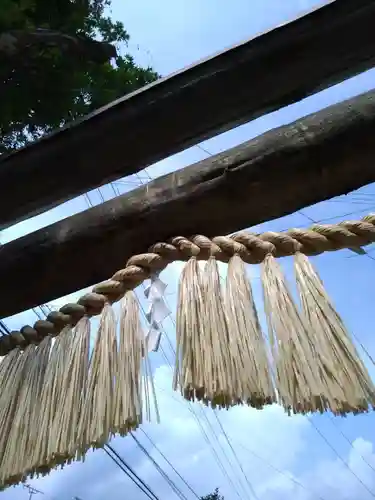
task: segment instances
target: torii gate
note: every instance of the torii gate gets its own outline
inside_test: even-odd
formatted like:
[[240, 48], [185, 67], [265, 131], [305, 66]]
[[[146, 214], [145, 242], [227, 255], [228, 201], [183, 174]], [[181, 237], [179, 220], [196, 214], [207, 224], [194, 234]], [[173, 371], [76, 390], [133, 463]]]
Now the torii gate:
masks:
[[[0, 247], [0, 317], [4, 317], [112, 276], [74, 304], [68, 304], [39, 321], [0, 338], [0, 351], [3, 357], [0, 367], [0, 481], [4, 487], [82, 457], [90, 447], [102, 447], [113, 433], [125, 434], [142, 422], [142, 362], [147, 362], [150, 344], [141, 334], [133, 288], [151, 278], [151, 295], [155, 308], [164, 300], [158, 273], [176, 259], [188, 262], [181, 276], [177, 321], [177, 360], [174, 385], [188, 399], [198, 399], [220, 408], [244, 403], [260, 408], [277, 400], [287, 411], [300, 412], [333, 410], [337, 414], [366, 411], [375, 404], [375, 388], [307, 256], [345, 247], [361, 253], [364, 245], [375, 241], [375, 216], [334, 225], [277, 233], [224, 235], [247, 226], [284, 215], [305, 206], [353, 190], [375, 180], [374, 157], [375, 92], [370, 92], [260, 136], [231, 150], [154, 181], [134, 191]], [[48, 209], [91, 188], [132, 173], [187, 146], [297, 100], [375, 65], [375, 2], [368, 0], [336, 0], [295, 20], [119, 100], [80, 121], [0, 160], [0, 229]], [[262, 277], [272, 356], [268, 356], [243, 264], [262, 262]], [[300, 306], [293, 301], [276, 258], [294, 254]], [[101, 313], [101, 323], [89, 364], [89, 318]], [[221, 292], [216, 265], [218, 260], [228, 262], [226, 293]], [[112, 304], [122, 299], [119, 342]], [[76, 259], [77, 247], [85, 253], [84, 265]], [[40, 183], [54, 163], [54, 177]], [[204, 271], [197, 261], [208, 260]], [[98, 265], [98, 254], [107, 256]], [[124, 138], [130, 141], [124, 153]]]

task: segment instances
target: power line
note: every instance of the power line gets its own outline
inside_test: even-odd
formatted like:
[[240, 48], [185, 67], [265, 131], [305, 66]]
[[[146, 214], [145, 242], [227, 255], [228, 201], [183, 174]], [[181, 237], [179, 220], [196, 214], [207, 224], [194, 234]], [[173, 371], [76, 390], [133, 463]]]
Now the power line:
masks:
[[375, 498], [375, 494], [361, 479], [351, 468], [349, 465], [341, 456], [329, 441], [309, 417], [310, 416], [305, 415], [307, 419], [316, 431], [321, 437], [325, 442], [327, 445], [334, 453], [341, 462], [347, 469], [366, 490], [371, 496]]
[[[212, 452], [215, 460], [217, 464], [223, 473], [227, 480], [230, 485], [240, 500], [243, 500], [237, 488], [224, 465], [221, 460], [215, 448], [212, 444], [204, 427], [198, 416], [194, 411], [192, 403], [188, 401], [189, 409], [193, 415], [203, 435], [208, 446]], [[207, 419], [211, 431], [214, 436], [214, 432], [212, 427]], [[203, 410], [200, 406], [201, 413], [205, 415]]]
[[32, 500], [32, 497], [37, 494], [41, 494], [43, 495], [45, 494], [41, 491], [35, 488], [34, 488], [27, 484], [24, 484], [23, 487], [28, 490], [29, 494], [29, 500]]
[[159, 453], [169, 465], [172, 469], [179, 477], [184, 483], [194, 496], [199, 500], [201, 499], [198, 495], [189, 484], [181, 475], [175, 468], [173, 465], [163, 453], [157, 446], [155, 443], [142, 428], [138, 429], [143, 433], [153, 446]]
[[37, 308], [33, 307], [32, 310], [36, 316], [37, 316], [40, 321], [41, 319], [42, 321], [43, 317], [40, 312], [39, 312]]
[[86, 201], [89, 206], [89, 207], [93, 207], [93, 204], [90, 198], [88, 193], [86, 193], [83, 195]]
[[329, 416], [329, 418], [332, 423], [332, 424], [345, 440], [346, 440], [353, 450], [355, 450], [358, 455], [372, 470], [375, 473], [375, 469], [359, 451], [357, 448], [355, 448], [353, 444], [347, 436], [340, 427], [336, 424], [336, 420], [331, 416]]
[[[358, 210], [337, 216], [327, 218], [316, 221], [305, 213], [300, 210], [297, 210], [297, 213], [299, 213], [306, 218], [312, 222], [317, 224], [318, 223], [324, 222], [347, 216], [366, 211], [370, 209], [375, 209], [374, 203], [370, 204], [375, 198], [375, 193], [373, 194], [369, 193], [367, 196], [369, 196], [369, 201], [366, 200], [365, 203], [369, 203], [370, 206], [363, 210]], [[350, 201], [342, 200], [324, 200], [330, 202], [345, 202], [349, 204], [361, 204], [359, 203], [355, 203], [361, 200], [361, 198], [356, 198], [357, 196], [362, 197], [367, 195], [364, 193], [354, 193], [349, 194], [355, 200], [348, 200]], [[196, 147], [206, 153], [210, 157], [215, 156], [208, 149], [198, 144]]]
[[[30, 496], [29, 495], [29, 500], [31, 500], [34, 495], [39, 494], [44, 496], [44, 498], [48, 498], [52, 500], [57, 500], [57, 498], [56, 497], [44, 492], [44, 491], [37, 489], [26, 483], [22, 485], [25, 490], [26, 488], [29, 492]], [[73, 497], [73, 499], [74, 499], [79, 497]], [[80, 500], [82, 499], [77, 499]]]
[[[211, 442], [198, 416], [195, 412], [192, 403], [188, 401], [190, 411], [194, 417], [206, 442], [211, 450], [218, 466], [225, 476], [228, 482], [235, 492], [238, 498], [242, 498], [237, 488], [221, 460], [215, 448]], [[235, 470], [219, 440], [212, 425], [202, 407], [198, 406], [201, 414], [205, 419], [209, 429], [214, 437], [214, 441], [218, 444], [232, 471], [235, 477], [236, 475]], [[167, 333], [163, 330], [161, 331], [163, 335], [168, 341], [172, 353], [175, 357], [176, 353]], [[161, 345], [161, 351], [169, 366], [173, 370], [172, 364], [168, 359]], [[168, 316], [173, 325], [176, 329], [176, 323], [173, 317]], [[145, 311], [138, 297], [139, 304], [145, 316]], [[165, 299], [166, 305], [169, 307], [168, 299]], [[236, 477], [237, 481], [241, 484], [238, 478]]]
[[[246, 451], [251, 454], [256, 458], [265, 463], [268, 467], [272, 469], [301, 488], [308, 492], [312, 494], [319, 500], [327, 500], [321, 496], [317, 493], [310, 489], [294, 477], [290, 476], [286, 473], [275, 466], [266, 459], [244, 445], [240, 442], [237, 444], [242, 447]], [[190, 402], [189, 401], [187, 409], [192, 415], [196, 419], [197, 423], [200, 427], [206, 442], [212, 451], [216, 453], [216, 451], [212, 446], [206, 433], [200, 421], [193, 410]], [[178, 399], [164, 389], [160, 387], [158, 389], [164, 392], [171, 398], [182, 406], [186, 408], [184, 402]], [[227, 470], [221, 468], [224, 466], [219, 462], [219, 457], [214, 454], [214, 458], [215, 458], [219, 467], [222, 471], [225, 476]], [[234, 485], [231, 481], [230, 477], [227, 477], [228, 482], [232, 484], [230, 485], [235, 489]], [[232, 437], [230, 439], [234, 440]]]
[[4, 322], [5, 321], [0, 320], [0, 333], [3, 335], [8, 335], [10, 332], [10, 330]]
[[[157, 498], [150, 488], [136, 474], [131, 468], [117, 453], [110, 445], [105, 445], [104, 450], [107, 454], [128, 476], [149, 498], [153, 499]], [[115, 187], [114, 183], [109, 183], [116, 197], [119, 193], [119, 190]], [[85, 193], [85, 198], [88, 205], [92, 207], [93, 205], [89, 196], [88, 193]], [[104, 203], [104, 198], [99, 188], [98, 190], [99, 194]], [[116, 456], [112, 456], [109, 450]], [[137, 479], [140, 484], [138, 484], [134, 477]], [[144, 309], [143, 311], [144, 315], [145, 313]], [[158, 468], [158, 464], [155, 463]]]
[[[237, 476], [234, 467], [221, 444], [219, 439], [214, 429], [203, 408], [199, 406], [200, 413], [204, 418], [214, 438], [214, 440], [219, 447], [226, 460], [230, 467], [234, 476], [238, 483], [238, 484], [242, 486], [241, 482]], [[219, 461], [219, 467], [223, 470], [226, 477], [229, 483], [232, 487], [239, 498], [242, 498], [236, 486], [229, 475], [224, 465], [221, 461], [214, 447], [207, 436], [209, 446], [217, 457]], [[166, 335], [169, 341], [170, 346], [173, 354], [176, 354], [172, 344], [171, 343], [168, 335]], [[176, 322], [173, 317], [170, 317], [173, 327], [176, 328]], [[191, 411], [195, 416], [193, 406], [189, 400], [189, 404]], [[168, 299], [165, 299], [166, 305], [169, 307]], [[197, 422], [200, 423], [198, 418], [200, 417], [196, 416]], [[246, 495], [246, 489], [245, 492]]]
[[318, 494], [312, 490], [308, 488], [302, 483], [298, 480], [293, 477], [288, 475], [283, 471], [272, 464], [266, 459], [244, 445], [240, 442], [238, 441], [239, 446], [240, 446], [246, 451], [254, 456], [258, 459], [265, 463], [268, 467], [274, 470], [288, 479], [292, 482], [306, 491], [314, 495], [317, 499], [322, 500], [326, 500]]
[[[367, 486], [352, 470], [338, 454], [337, 452], [323, 435], [316, 429], [327, 443], [330, 448], [338, 455], [339, 459], [344, 462], [346, 466], [357, 479], [369, 493], [373, 496], [375, 496], [374, 494]], [[255, 456], [264, 461], [272, 468], [289, 479], [296, 484], [307, 491], [309, 491], [303, 484], [293, 478], [288, 476], [261, 457], [253, 452], [248, 450]], [[315, 492], [311, 491], [315, 496], [321, 500], [325, 500]], [[366, 461], [364, 457], [362, 457], [367, 464], [375, 471], [375, 469]], [[220, 426], [221, 423], [216, 414], [215, 415]], [[170, 318], [172, 322], [175, 325], [173, 318]], [[225, 435], [225, 430], [222, 428], [223, 432]], [[362, 348], [364, 349], [363, 345], [361, 344]], [[370, 356], [371, 361], [374, 362]], [[352, 445], [348, 439], [346, 438], [349, 442]], [[312, 425], [316, 428], [314, 424]]]
[[[213, 454], [215, 461], [233, 489], [240, 500], [242, 498], [236, 486], [232, 480], [220, 458], [215, 448], [211, 442], [198, 416], [195, 412], [191, 402], [188, 402], [191, 411], [198, 425], [201, 432]], [[210, 430], [214, 437], [215, 442], [218, 444], [223, 454], [230, 466], [234, 475], [236, 474], [232, 465], [214, 430], [203, 409], [199, 407], [201, 413], [206, 420]], [[175, 350], [165, 330], [161, 329], [162, 334], [168, 341], [172, 354], [175, 355]], [[160, 345], [160, 349], [167, 364], [173, 372], [173, 367], [164, 350], [162, 345]], [[147, 321], [145, 310], [143, 304], [137, 295], [137, 299], [142, 313], [146, 320]], [[174, 327], [176, 327], [175, 320], [171, 317], [169, 317]], [[169, 303], [165, 299], [167, 307], [169, 307]]]
[[[253, 451], [247, 448], [241, 444], [243, 448], [260, 460], [266, 463], [269, 467], [273, 469], [280, 474], [283, 475], [291, 481], [300, 487], [310, 492], [316, 496], [320, 500], [326, 500], [316, 493], [309, 489], [296, 479], [287, 475], [262, 457], [258, 455]], [[198, 425], [202, 426], [202, 425], [192, 408], [190, 401], [188, 406], [190, 406], [189, 411], [193, 414], [197, 421]], [[236, 491], [236, 488], [228, 474], [226, 474], [229, 482]], [[207, 435], [206, 436], [206, 440], [211, 447], [213, 451], [217, 452], [212, 446]], [[173, 318], [169, 318], [175, 327], [176, 324]], [[219, 466], [224, 467], [220, 460], [218, 456], [219, 462]], [[218, 420], [220, 426], [221, 423], [216, 415], [215, 415]], [[224, 475], [226, 472], [225, 467], [224, 469]], [[202, 413], [205, 411], [201, 408]], [[203, 434], [205, 432], [202, 427]], [[237, 490], [237, 495], [240, 496], [238, 492]], [[166, 334], [167, 338], [169, 336]], [[225, 435], [225, 429], [224, 432]]]
[[181, 490], [176, 485], [170, 478], [168, 475], [153, 458], [143, 445], [142, 445], [134, 435], [135, 434], [131, 431], [130, 430], [130, 434], [133, 439], [137, 444], [138, 446], [147, 457], [152, 463], [157, 470], [166, 481], [171, 488], [178, 497], [182, 500], [188, 500], [187, 498]]
[[[214, 440], [219, 447], [226, 460], [230, 467], [235, 478], [240, 486], [242, 486], [241, 482], [238, 477], [230, 460], [221, 444], [212, 424], [208, 418], [203, 408], [199, 406], [200, 411], [206, 422], [214, 438]], [[221, 461], [214, 447], [206, 434], [209, 446], [212, 450], [216, 456], [218, 460], [218, 464], [224, 473], [229, 483], [232, 487], [239, 498], [242, 498], [236, 486], [229, 475], [224, 465]], [[195, 413], [192, 405], [190, 401], [189, 402], [190, 410], [195, 416], [201, 428], [201, 424], [199, 418]], [[168, 335], [166, 335], [169, 341], [170, 346], [173, 354], [176, 354], [174, 349], [171, 343]], [[173, 317], [170, 317], [173, 327], [176, 328], [176, 322]], [[169, 307], [168, 299], [165, 299], [166, 305]], [[247, 494], [245, 489], [246, 496]]]
[[[116, 464], [133, 482], [150, 500], [160, 500], [159, 498], [151, 489], [135, 472], [125, 461], [114, 449], [112, 446], [107, 444], [103, 448], [105, 452]], [[110, 453], [112, 451], [113, 455]]]
[[[236, 473], [235, 469], [226, 452], [220, 441], [219, 437], [207, 416], [203, 408], [201, 407], [200, 406], [201, 413], [210, 428], [215, 440], [215, 442], [219, 447], [225, 458], [230, 467], [233, 474], [233, 475], [240, 486], [242, 487], [242, 484], [239, 478]], [[238, 497], [242, 498], [242, 497], [238, 491], [236, 485], [235, 487], [231, 479], [230, 481], [234, 488]], [[245, 493], [246, 495], [246, 491], [245, 489]]]
[[257, 500], [259, 500], [259, 498], [255, 491], [255, 490], [252, 484], [249, 480], [238, 457], [230, 440], [229, 439], [227, 434], [215, 410], [214, 409], [214, 414], [222, 432], [231, 450], [240, 469], [250, 490], [253, 497]]
[[99, 194], [102, 204], [103, 202], [104, 204], [105, 200], [100, 188], [97, 188], [97, 190]]

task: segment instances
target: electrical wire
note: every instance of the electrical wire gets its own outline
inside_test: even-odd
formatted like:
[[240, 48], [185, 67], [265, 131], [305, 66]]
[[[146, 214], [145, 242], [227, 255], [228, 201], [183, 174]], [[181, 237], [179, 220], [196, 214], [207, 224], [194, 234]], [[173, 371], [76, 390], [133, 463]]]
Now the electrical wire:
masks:
[[336, 424], [336, 420], [331, 416], [329, 414], [329, 418], [332, 424], [341, 435], [347, 442], [351, 447], [357, 454], [368, 466], [374, 472], [375, 472], [375, 468], [368, 461], [359, 451], [357, 448], [355, 448], [353, 444], [347, 436], [340, 427]]
[[[200, 429], [213, 453], [216, 461], [218, 465], [236, 494], [240, 499], [242, 498], [236, 486], [230, 477], [216, 450], [211, 442], [200, 421], [198, 416], [195, 412], [191, 402], [188, 403], [194, 416], [198, 424]], [[206, 421], [214, 437], [214, 441], [219, 446], [231, 469], [235, 477], [236, 475], [235, 470], [219, 440], [218, 436], [204, 411], [202, 407], [199, 406], [199, 410]], [[161, 332], [163, 337], [167, 339], [172, 353], [175, 357], [176, 353], [175, 350], [166, 332], [162, 328]], [[168, 359], [161, 344], [160, 347], [164, 358], [173, 372], [173, 367], [171, 363]], [[146, 315], [144, 307], [139, 297], [137, 295], [137, 299], [142, 313], [145, 319]], [[176, 329], [176, 321], [170, 316], [168, 317]], [[168, 301], [165, 299], [166, 306], [170, 308]], [[241, 484], [238, 477], [236, 477], [237, 481]]]
[[97, 190], [99, 194], [102, 204], [103, 203], [105, 202], [105, 199], [100, 188], [97, 188]]
[[[193, 409], [192, 402], [188, 401], [189, 408], [201, 431], [208, 446], [211, 451], [216, 462], [218, 466], [223, 473], [229, 484], [233, 489], [238, 498], [242, 500], [242, 498], [237, 487], [234, 483], [227, 470], [221, 460], [220, 457], [212, 443], [201, 421], [198, 416]], [[201, 413], [205, 416], [203, 408], [199, 407]], [[211, 425], [209, 430], [214, 434]]]
[[0, 333], [3, 335], [8, 335], [10, 332], [10, 330], [4, 322], [3, 320], [0, 320]]
[[184, 483], [194, 496], [199, 500], [200, 500], [200, 498], [190, 485], [181, 475], [175, 468], [173, 465], [164, 454], [158, 447], [156, 444], [146, 432], [142, 428], [138, 428], [146, 437], [150, 442], [152, 445], [159, 453], [169, 465], [172, 469]]
[[[221, 444], [219, 438], [214, 429], [203, 408], [200, 405], [199, 408], [201, 415], [205, 420], [211, 432], [214, 437], [214, 441], [219, 447], [223, 455], [232, 471], [233, 475], [237, 481], [240, 486], [243, 487], [240, 479], [237, 475], [235, 469], [228, 456], [224, 448]], [[215, 455], [219, 461], [219, 466], [229, 483], [232, 487], [239, 498], [242, 498], [237, 487], [232, 480], [220, 459], [213, 445], [206, 434], [210, 448], [213, 450]], [[174, 356], [177, 355], [168, 335], [165, 332], [165, 337], [168, 339], [171, 350]], [[200, 423], [199, 418], [195, 413], [193, 405], [189, 401], [189, 404], [191, 411], [196, 417], [198, 423]], [[169, 318], [175, 330], [176, 328], [176, 323], [174, 318], [170, 316]], [[165, 298], [166, 305], [170, 308], [168, 300]], [[247, 495], [246, 488], [244, 490], [246, 497]]]
[[93, 204], [90, 198], [88, 193], [85, 193], [84, 195], [84, 199], [85, 197], [87, 204], [90, 206], [88, 207], [93, 207]]
[[290, 476], [283, 471], [272, 464], [266, 459], [244, 445], [238, 440], [238, 445], [242, 447], [246, 451], [261, 461], [265, 463], [268, 467], [272, 469], [289, 480], [309, 493], [313, 494], [318, 500], [327, 500], [318, 494], [312, 490], [308, 488], [302, 483], [298, 480], [291, 476]]
[[159, 500], [159, 498], [151, 489], [135, 472], [116, 451], [111, 445], [107, 444], [103, 448], [105, 452], [116, 464], [134, 483], [150, 500]]
[[321, 437], [327, 445], [334, 453], [336, 456], [340, 461], [346, 468], [356, 479], [371, 496], [375, 498], [375, 494], [361, 479], [351, 468], [347, 462], [341, 456], [329, 441], [324, 435], [317, 427], [309, 416], [305, 415], [307, 419], [316, 431]]
[[[235, 469], [224, 449], [220, 442], [219, 438], [214, 429], [203, 409], [200, 406], [201, 414], [205, 419], [211, 431], [214, 436], [215, 443], [219, 446], [223, 454], [239, 484], [243, 487], [241, 480], [237, 477]], [[220, 468], [224, 474], [239, 498], [242, 498], [237, 488], [231, 479], [220, 459], [215, 449], [209, 439], [206, 433], [205, 433], [209, 446], [213, 450], [215, 458], [218, 460], [218, 464]], [[166, 332], [162, 331], [163, 337], [167, 339], [172, 352], [175, 357], [175, 350]], [[137, 298], [139, 305], [144, 317], [147, 317], [143, 306], [138, 296]], [[172, 364], [168, 360], [166, 355], [161, 345], [161, 350], [163, 355], [171, 369], [173, 370]], [[255, 498], [257, 498], [255, 492], [245, 476], [247, 482], [252, 493]], [[242, 466], [239, 462], [234, 450], [232, 449], [233, 453], [244, 475], [244, 472]], [[176, 325], [175, 320], [170, 316], [170, 319], [175, 329]], [[199, 417], [195, 414], [193, 409], [193, 412], [196, 417], [197, 422], [200, 424]], [[167, 307], [170, 307], [166, 299], [165, 299]], [[148, 176], [151, 181], [152, 179], [146, 170]], [[246, 487], [244, 490], [247, 497]], [[201, 432], [203, 430], [200, 425]]]
[[182, 491], [176, 485], [170, 478], [168, 475], [153, 458], [143, 445], [141, 444], [132, 431], [128, 432], [138, 446], [146, 456], [151, 462], [159, 473], [163, 477], [174, 492], [181, 500], [188, 500]]
[[[207, 443], [213, 454], [215, 461], [225, 476], [228, 482], [235, 492], [238, 497], [242, 499], [241, 495], [237, 487], [234, 483], [219, 456], [216, 450], [206, 432], [198, 416], [195, 412], [194, 408], [190, 400], [188, 403], [191, 411]], [[214, 438], [214, 441], [219, 447], [230, 467], [239, 484], [242, 483], [236, 475], [234, 467], [221, 444], [219, 438], [214, 429], [206, 414], [201, 406], [198, 406], [201, 414], [205, 420]], [[172, 353], [175, 357], [176, 353], [167, 333], [162, 329], [163, 338], [167, 339]], [[162, 353], [172, 371], [173, 371], [173, 367], [164, 352], [162, 346], [161, 347]], [[174, 328], [176, 328], [176, 323], [173, 317], [169, 316], [169, 318]], [[139, 303], [144, 316], [145, 312], [139, 298], [137, 297]], [[165, 299], [166, 306], [170, 308], [169, 301]]]
[[[235, 469], [228, 456], [224, 448], [220, 442], [220, 441], [219, 437], [211, 423], [208, 418], [203, 408], [200, 405], [200, 412], [203, 417], [206, 421], [214, 437], [214, 440], [220, 449], [230, 468], [234, 477], [239, 485], [242, 487], [242, 484], [239, 478], [236, 473]], [[235, 490], [236, 494], [241, 498], [242, 498], [242, 496], [239, 492], [236, 486], [234, 485], [232, 480], [230, 480], [230, 482]], [[246, 490], [245, 493], [246, 495]]]
[[37, 308], [33, 307], [35, 308], [32, 308], [32, 310], [36, 316], [37, 316], [40, 321], [41, 319], [42, 321], [43, 317], [40, 313]]
[[213, 412], [220, 427], [221, 431], [225, 438], [241, 471], [247, 484], [252, 495], [256, 500], [259, 500], [259, 498], [255, 491], [255, 490], [252, 484], [248, 478], [246, 474], [234, 448], [218, 416], [216, 411], [214, 409]]
[[[288, 474], [275, 466], [266, 459], [247, 447], [241, 442], [236, 440], [239, 446], [259, 460], [265, 463], [268, 467], [272, 469], [276, 472], [281, 475], [309, 493], [313, 495], [319, 500], [327, 500], [321, 496], [317, 493], [310, 489], [298, 480]], [[197, 420], [198, 424], [202, 425], [194, 412], [191, 407], [190, 401], [187, 407], [184, 402], [178, 399], [172, 394], [161, 387], [157, 386], [159, 390], [165, 393], [172, 399], [188, 410]], [[206, 441], [210, 447], [210, 443], [207, 434], [206, 436]], [[205, 433], [204, 428], [201, 428], [203, 434]], [[234, 438], [230, 437], [231, 440], [235, 440]], [[234, 485], [231, 485], [233, 488], [234, 490]], [[225, 474], [225, 470], [223, 473]]]
[[52, 311], [52, 310], [49, 304], [42, 304], [40, 307], [40, 308], [45, 316], [47, 317], [49, 313], [53, 312]]

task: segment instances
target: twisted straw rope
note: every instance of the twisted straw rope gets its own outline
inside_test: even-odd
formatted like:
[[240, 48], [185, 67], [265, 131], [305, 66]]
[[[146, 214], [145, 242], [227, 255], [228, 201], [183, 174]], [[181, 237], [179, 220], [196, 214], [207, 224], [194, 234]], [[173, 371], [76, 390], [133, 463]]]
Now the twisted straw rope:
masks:
[[39, 344], [46, 335], [57, 336], [67, 324], [74, 326], [84, 316], [93, 316], [101, 313], [106, 303], [113, 303], [121, 299], [126, 292], [135, 288], [154, 273], [159, 272], [175, 261], [186, 261], [193, 257], [206, 261], [211, 255], [223, 262], [227, 262], [237, 253], [245, 263], [254, 264], [261, 263], [269, 253], [277, 257], [293, 255], [299, 252], [309, 255], [317, 255], [327, 251], [333, 251], [345, 248], [357, 249], [375, 241], [375, 215], [368, 215], [358, 221], [346, 221], [333, 225], [314, 225], [308, 229], [291, 229], [284, 232], [267, 232], [260, 234], [240, 232], [230, 236], [220, 236], [210, 239], [204, 236], [197, 235], [190, 238], [180, 237], [171, 238], [168, 243], [157, 243], [150, 248], [149, 252], [131, 257], [124, 268], [116, 272], [111, 279], [96, 285], [91, 293], [86, 294], [79, 299], [77, 303], [70, 303], [61, 307], [59, 311], [52, 311], [45, 320], [37, 320], [33, 327], [27, 325], [20, 329], [0, 338], [0, 355], [4, 355], [18, 346], [23, 349], [30, 343]]

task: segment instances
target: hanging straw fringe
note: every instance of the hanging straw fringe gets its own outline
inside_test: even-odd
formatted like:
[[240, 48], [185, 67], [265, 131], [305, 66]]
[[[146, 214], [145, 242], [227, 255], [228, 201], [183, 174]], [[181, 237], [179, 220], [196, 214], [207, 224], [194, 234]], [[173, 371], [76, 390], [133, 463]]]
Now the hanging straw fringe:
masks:
[[272, 255], [268, 255], [262, 266], [262, 278], [265, 310], [270, 338], [272, 352], [276, 373], [276, 387], [281, 403], [286, 409], [291, 410], [295, 413], [314, 411], [320, 408], [321, 385], [317, 363], [316, 353], [310, 337], [310, 332], [300, 315], [291, 295], [280, 267]]
[[[17, 348], [10, 352], [5, 359], [3, 358], [1, 365], [1, 379], [0, 404], [0, 484], [5, 486], [11, 483], [7, 475], [3, 473], [3, 465], [6, 465], [6, 459], [4, 460], [7, 442], [17, 408], [20, 388], [21, 388], [23, 371], [27, 360], [27, 352], [23, 353]], [[30, 345], [28, 351], [33, 350], [34, 346]]]
[[236, 394], [239, 399], [256, 408], [261, 408], [266, 404], [270, 404], [276, 401], [275, 393], [271, 375], [271, 370], [267, 356], [267, 350], [254, 302], [250, 283], [247, 277], [244, 263], [238, 255], [234, 255], [229, 262], [226, 284], [226, 308], [228, 320], [230, 337], [230, 344], [233, 359], [237, 362], [235, 373]]
[[[358, 413], [375, 406], [374, 386], [339, 316], [334, 310], [321, 282], [306, 256], [343, 248], [357, 249], [375, 240], [375, 214], [358, 221], [344, 222], [338, 225], [316, 225], [309, 229], [293, 229], [283, 233], [270, 232], [259, 235], [242, 232], [229, 237], [179, 237], [154, 245], [147, 254], [135, 256], [109, 280], [98, 285], [75, 304], [68, 304], [34, 325], [0, 338], [0, 352], [3, 356], [0, 367], [0, 488], [34, 475], [45, 474], [52, 468], [83, 458], [90, 447], [101, 447], [116, 433], [125, 434], [151, 417], [151, 398], [154, 402], [156, 415], [159, 420], [148, 350], [154, 348], [142, 332], [137, 304], [132, 290], [145, 280], [157, 276], [171, 261], [182, 260], [187, 262], [180, 278], [176, 328], [177, 341], [176, 364], [173, 387], [190, 400], [199, 400], [214, 407], [226, 407], [244, 403], [259, 408], [276, 400], [289, 412], [300, 413], [329, 410], [337, 414]], [[262, 280], [270, 353], [262, 333], [249, 282], [246, 277], [245, 264], [262, 263]], [[295, 254], [295, 272], [301, 307], [295, 303], [276, 258]], [[101, 314], [99, 329], [90, 358], [90, 317]], [[218, 260], [229, 263], [225, 291], [221, 285], [217, 264]], [[123, 298], [120, 316], [119, 343], [116, 334], [117, 323], [111, 304]], [[200, 268], [198, 260], [207, 260], [204, 270]]]
[[183, 394], [186, 398], [191, 400], [195, 399], [202, 400], [205, 394], [204, 366], [205, 354], [211, 360], [211, 347], [208, 352], [204, 352], [203, 337], [204, 328], [202, 319], [204, 314], [204, 301], [203, 280], [200, 267], [196, 258], [192, 257], [188, 262], [182, 271], [179, 284], [176, 323], [176, 353], [175, 370], [173, 384], [174, 391], [180, 386]]
[[77, 459], [83, 459], [86, 447], [82, 450], [79, 445], [79, 425], [86, 393], [87, 385], [89, 360], [90, 320], [85, 316], [78, 323], [74, 330], [67, 329], [64, 333], [64, 337], [59, 347], [59, 357], [55, 380], [55, 392], [59, 394], [56, 405], [55, 415], [52, 426], [50, 436], [49, 456], [52, 463], [59, 464], [69, 463], [77, 455]]
[[39, 419], [37, 427], [38, 433], [34, 450], [32, 462], [31, 475], [48, 473], [55, 459], [57, 447], [56, 438], [56, 430], [64, 425], [63, 416], [60, 412], [58, 406], [59, 398], [65, 399], [62, 393], [62, 386], [64, 371], [70, 369], [66, 362], [67, 352], [70, 352], [71, 346], [68, 341], [71, 334], [71, 327], [66, 327], [59, 336], [54, 339], [45, 377], [45, 381], [40, 399], [40, 407], [44, 410], [39, 413]]
[[13, 416], [2, 462], [0, 476], [3, 481], [6, 477], [10, 483], [18, 482], [23, 476], [25, 471], [29, 471], [32, 465], [32, 454], [35, 446], [34, 439], [37, 432], [37, 428], [39, 413], [42, 410], [39, 405], [40, 397], [44, 381], [44, 377], [47, 365], [51, 343], [51, 336], [44, 338], [39, 346], [30, 345], [25, 351], [22, 356], [26, 358], [25, 363], [20, 365], [19, 372], [14, 375], [19, 388], [18, 395], [18, 403]]
[[116, 323], [114, 313], [112, 308], [108, 303], [104, 307], [100, 322], [99, 328], [94, 349], [90, 363], [88, 379], [88, 385], [85, 399], [82, 410], [78, 434], [80, 442], [79, 449], [82, 450], [82, 455], [91, 447], [101, 447], [109, 440], [112, 435], [112, 429], [114, 429], [114, 391], [115, 375], [117, 367], [116, 344]]
[[[114, 428], [121, 436], [126, 435], [129, 431], [138, 427], [142, 422], [142, 360], [144, 349], [144, 341], [143, 334], [139, 318], [139, 312], [138, 303], [133, 292], [129, 291], [125, 296], [121, 303], [120, 326], [120, 336], [118, 356], [118, 375], [116, 380], [115, 399], [115, 411]], [[148, 402], [149, 398], [147, 393], [145, 397], [146, 401], [147, 412], [148, 414]], [[147, 380], [144, 387], [147, 389]]]
[[[205, 400], [212, 403], [213, 407], [227, 407], [231, 405], [236, 397], [235, 389], [236, 369], [236, 365], [232, 350], [229, 347], [229, 329], [224, 307], [223, 295], [221, 289], [220, 278], [216, 258], [210, 257], [205, 267], [204, 284], [204, 314], [201, 320], [204, 326], [202, 343], [205, 362], [203, 366], [203, 371], [205, 382]], [[211, 356], [206, 356], [209, 351]]]
[[375, 404], [375, 388], [360, 358], [340, 317], [334, 309], [321, 280], [306, 256], [298, 252], [295, 257], [295, 267], [296, 279], [304, 315], [310, 330], [315, 349], [320, 353], [323, 360], [322, 367], [322, 376], [328, 390], [326, 395], [325, 408], [330, 409], [336, 414], [345, 414], [349, 412], [357, 413], [367, 411], [369, 402], [373, 408]]

